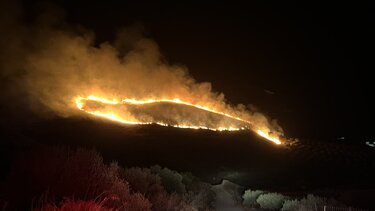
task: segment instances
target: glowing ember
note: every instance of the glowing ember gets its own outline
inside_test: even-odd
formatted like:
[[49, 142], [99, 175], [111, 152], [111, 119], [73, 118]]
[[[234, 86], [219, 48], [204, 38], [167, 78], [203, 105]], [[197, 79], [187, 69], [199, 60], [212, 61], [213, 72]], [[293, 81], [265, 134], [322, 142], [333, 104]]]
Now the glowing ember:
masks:
[[[154, 124], [164, 126], [168, 126], [180, 128], [197, 129], [203, 129], [215, 131], [236, 131], [248, 129], [251, 129], [257, 132], [257, 134], [274, 143], [279, 145], [281, 142], [278, 138], [270, 135], [262, 130], [257, 128], [248, 121], [235, 116], [199, 105], [194, 104], [177, 99], [154, 99], [142, 100], [130, 99], [116, 100], [118, 99], [109, 100], [91, 95], [85, 98], [83, 97], [77, 97], [75, 100], [76, 107], [81, 110], [87, 113], [121, 123], [137, 125]], [[109, 106], [112, 105], [123, 105], [136, 106], [157, 104], [158, 103], [165, 103], [177, 105], [184, 105], [203, 111], [207, 111], [213, 114], [221, 116], [240, 123], [228, 123], [219, 125], [214, 127], [207, 126], [207, 124], [201, 123], [195, 123], [187, 122], [191, 124], [179, 123], [168, 123], [161, 121], [140, 119], [133, 116], [128, 113], [119, 112], [119, 111]], [[96, 103], [95, 106], [88, 107], [88, 103]], [[104, 106], [108, 106], [104, 110], [100, 108]]]

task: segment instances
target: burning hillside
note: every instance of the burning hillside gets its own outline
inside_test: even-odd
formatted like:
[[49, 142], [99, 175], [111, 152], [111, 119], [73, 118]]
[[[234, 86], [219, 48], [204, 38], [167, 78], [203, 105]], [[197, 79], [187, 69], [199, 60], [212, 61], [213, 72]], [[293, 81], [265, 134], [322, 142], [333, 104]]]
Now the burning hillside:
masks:
[[[9, 16], [1, 27], [7, 34], [7, 42], [2, 43], [0, 62], [0, 66], [4, 70], [1, 76], [5, 79], [3, 84], [7, 103], [11, 101], [20, 104], [23, 109], [28, 109], [35, 113], [43, 115], [47, 114], [67, 117], [77, 115], [83, 115], [83, 111], [123, 123], [134, 124], [156, 124], [184, 128], [219, 130], [235, 130], [250, 129], [269, 140], [278, 144], [283, 136], [283, 131], [276, 121], [257, 111], [251, 106], [229, 104], [223, 93], [213, 91], [209, 82], [197, 82], [188, 72], [187, 67], [168, 63], [160, 53], [158, 45], [152, 40], [143, 36], [141, 30], [134, 28], [127, 28], [120, 31], [115, 41], [98, 43], [94, 39], [94, 33], [81, 27], [70, 26], [59, 18], [51, 22], [46, 21], [41, 17], [49, 17], [51, 11], [47, 10], [33, 23], [21, 23], [15, 13]], [[87, 96], [101, 96], [96, 98]], [[30, 105], [28, 108], [23, 105]]]
[[94, 96], [90, 96], [86, 98], [79, 97], [75, 100], [77, 108], [90, 114], [112, 120], [120, 123], [129, 124], [155, 124], [163, 126], [168, 126], [180, 128], [195, 129], [204, 129], [216, 131], [235, 131], [249, 129], [255, 130], [259, 135], [276, 144], [281, 144], [279, 138], [263, 131], [263, 130], [251, 124], [251, 122], [231, 115], [227, 113], [220, 112], [203, 106], [193, 104], [176, 99], [152, 99], [144, 100], [124, 99], [120, 101], [115, 99], [110, 100]]

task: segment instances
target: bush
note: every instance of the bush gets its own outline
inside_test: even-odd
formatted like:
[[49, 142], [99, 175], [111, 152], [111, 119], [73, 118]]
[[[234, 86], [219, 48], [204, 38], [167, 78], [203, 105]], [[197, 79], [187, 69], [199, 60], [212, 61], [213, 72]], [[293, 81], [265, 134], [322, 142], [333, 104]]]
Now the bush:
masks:
[[[202, 182], [190, 173], [185, 173], [181, 174], [171, 170], [157, 166], [153, 166], [152, 169], [135, 167], [121, 170], [120, 172], [121, 177], [128, 182], [132, 191], [142, 193], [152, 204], [152, 210], [163, 210], [190, 209], [207, 210], [213, 208], [213, 203], [215, 199], [215, 194], [211, 189], [211, 185]], [[163, 184], [168, 184], [170, 192], [167, 192]], [[164, 183], [162, 183], [162, 179], [159, 175], [164, 176]], [[175, 191], [176, 189], [180, 189], [180, 191]], [[184, 186], [184, 190], [180, 188]], [[178, 180], [174, 178], [178, 177]]]
[[[126, 208], [133, 208], [133, 210], [150, 210], [151, 204], [142, 194], [130, 193], [128, 183], [119, 178], [118, 166], [115, 164], [107, 165], [103, 163], [103, 159], [97, 152], [90, 150], [71, 150], [63, 148], [48, 148], [27, 152], [13, 164], [7, 183], [7, 200], [11, 209], [24, 209], [29, 208], [32, 202], [38, 207], [47, 202], [52, 202], [59, 203], [65, 198], [73, 198], [77, 200], [95, 200], [99, 198], [116, 198], [106, 205], [110, 207], [115, 208], [121, 207]], [[35, 202], [38, 197], [42, 199]]]
[[177, 172], [171, 170], [167, 168], [162, 168], [159, 166], [153, 166], [152, 168], [151, 166], [151, 171], [155, 173], [160, 176], [163, 186], [169, 193], [173, 193], [182, 194], [186, 193], [185, 185], [182, 183], [182, 179], [183, 179], [182, 175]]
[[100, 203], [93, 200], [86, 201], [80, 200], [76, 201], [68, 199], [68, 200], [63, 201], [60, 206], [57, 206], [53, 204], [48, 204], [43, 207], [39, 209], [34, 209], [34, 211], [67, 211], [71, 210], [78, 211], [86, 211], [84, 210], [91, 211], [110, 211], [111, 209], [105, 207]]
[[318, 206], [322, 206], [326, 204], [327, 199], [312, 195], [313, 194], [308, 194], [306, 197], [300, 200], [300, 204], [304, 206], [311, 207]]
[[216, 198], [216, 193], [212, 190], [212, 186], [210, 184], [202, 182], [196, 177], [189, 172], [185, 172], [180, 174], [183, 177], [182, 182], [185, 186], [186, 191], [187, 193], [183, 195], [185, 199], [190, 202], [193, 206], [199, 210], [209, 210], [214, 208], [214, 202]]
[[[108, 203], [108, 198], [101, 201], [87, 200], [78, 200], [66, 199], [60, 203], [60, 206], [56, 206], [55, 204], [51, 203], [42, 206], [42, 208], [36, 209], [32, 209], [35, 211], [112, 211], [121, 209], [128, 210], [138, 210], [136, 211], [150, 210], [150, 209], [147, 204], [142, 204], [145, 206], [125, 206], [116, 208], [112, 208], [106, 207], [107, 202]], [[139, 200], [144, 201], [142, 200], [144, 199], [135, 197], [134, 199], [133, 197], [131, 204], [139, 204], [138, 202], [134, 202], [134, 200]], [[109, 199], [109, 201], [112, 200], [114, 199]]]
[[315, 196], [311, 194], [310, 194], [305, 197], [298, 201], [299, 200], [287, 200], [284, 202], [282, 210], [288, 211], [305, 210], [314, 210], [317, 208], [325, 206], [345, 207], [344, 205], [340, 203], [333, 199], [328, 199], [317, 196]]
[[249, 189], [245, 191], [242, 197], [243, 199], [243, 205], [248, 207], [252, 207], [257, 205], [257, 203], [256, 201], [259, 196], [264, 193], [264, 191], [258, 190], [253, 191]]
[[186, 191], [191, 191], [195, 192], [199, 191], [201, 183], [201, 181], [196, 177], [189, 172], [184, 172], [180, 174], [182, 177], [182, 182], [185, 186]]
[[166, 199], [169, 200], [166, 204], [176, 204], [179, 200], [180, 206], [185, 207], [187, 209], [210, 210], [213, 209], [213, 204], [216, 198], [216, 196], [210, 184], [201, 182], [198, 178], [194, 176], [190, 173], [179, 173], [170, 169], [161, 167], [156, 165], [151, 167], [151, 172], [155, 174], [160, 177], [162, 185], [169, 194], [171, 194], [172, 199]]
[[282, 211], [295, 211], [299, 210], [300, 204], [300, 202], [299, 201], [295, 199], [296, 200], [285, 200], [285, 201], [282, 207]]
[[173, 210], [177, 207], [185, 206], [183, 199], [177, 195], [172, 194], [168, 194], [164, 187], [162, 186], [161, 182], [161, 178], [156, 174], [152, 173], [150, 169], [145, 168], [141, 168], [133, 167], [135, 168], [130, 168], [122, 170], [120, 176], [130, 184], [130, 187], [133, 192], [138, 192], [144, 194], [147, 199], [152, 203], [152, 210], [160, 211], [165, 210]]
[[214, 204], [216, 197], [216, 196], [215, 192], [211, 189], [211, 185], [203, 183], [200, 186], [199, 190], [194, 192], [192, 191], [190, 191], [187, 197], [190, 199], [192, 205], [199, 210], [209, 210], [214, 208]]
[[15, 162], [6, 183], [7, 188], [4, 206], [12, 210], [27, 210], [31, 206], [38, 210], [103, 210], [124, 210], [145, 211], [150, 210], [161, 211], [184, 210], [210, 210], [216, 197], [209, 184], [204, 183], [189, 173], [183, 174], [156, 165], [150, 169], [146, 168], [133, 168], [123, 169], [115, 163], [105, 164], [102, 157], [96, 152], [91, 150], [71, 150], [64, 148], [47, 148], [27, 152]]
[[133, 168], [122, 169], [120, 172], [120, 176], [126, 181], [130, 184], [132, 190], [143, 194], [147, 197], [153, 196], [155, 193], [164, 192], [165, 192], [165, 190], [161, 183], [161, 178], [157, 175], [152, 173], [150, 169], [144, 168], [133, 167]]
[[285, 202], [285, 198], [282, 194], [276, 193], [267, 193], [259, 196], [256, 201], [260, 206], [261, 208], [268, 209], [272, 209], [276, 210], [280, 209], [283, 205], [284, 200]]

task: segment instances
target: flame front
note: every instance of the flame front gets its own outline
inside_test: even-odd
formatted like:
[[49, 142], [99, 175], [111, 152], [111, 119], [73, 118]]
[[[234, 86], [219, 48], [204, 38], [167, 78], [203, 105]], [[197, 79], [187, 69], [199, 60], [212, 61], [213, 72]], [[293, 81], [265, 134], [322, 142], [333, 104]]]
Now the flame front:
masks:
[[281, 142], [277, 137], [273, 137], [266, 133], [261, 130], [257, 130], [257, 134], [265, 138], [270, 141], [274, 142], [276, 144], [280, 145], [281, 143]]
[[[257, 128], [251, 122], [232, 115], [227, 113], [222, 112], [203, 106], [183, 101], [177, 98], [173, 99], [148, 99], [144, 100], [128, 99], [119, 100], [115, 99], [110, 100], [105, 98], [98, 97], [93, 95], [91, 95], [87, 97], [77, 97], [75, 100], [76, 107], [80, 110], [93, 115], [111, 120], [117, 122], [125, 124], [140, 125], [155, 124], [163, 126], [167, 126], [179, 128], [198, 129], [203, 129], [215, 131], [236, 131], [248, 129], [254, 130], [256, 133], [267, 140], [279, 145], [281, 144], [280, 138], [273, 136], [261, 129]], [[154, 121], [140, 120], [129, 115], [122, 115], [115, 111], [117, 110], [109, 110], [102, 111], [98, 109], [87, 109], [86, 106], [87, 102], [93, 102], [100, 103], [104, 105], [131, 105], [135, 106], [140, 105], [146, 105], [160, 103], [168, 103], [178, 105], [184, 105], [188, 106], [204, 111], [210, 112], [217, 115], [221, 115], [239, 122], [243, 123], [244, 125], [234, 125], [226, 126], [228, 125], [213, 127], [209, 127], [205, 125], [199, 124], [195, 125], [183, 124], [169, 124], [164, 122], [158, 121]]]

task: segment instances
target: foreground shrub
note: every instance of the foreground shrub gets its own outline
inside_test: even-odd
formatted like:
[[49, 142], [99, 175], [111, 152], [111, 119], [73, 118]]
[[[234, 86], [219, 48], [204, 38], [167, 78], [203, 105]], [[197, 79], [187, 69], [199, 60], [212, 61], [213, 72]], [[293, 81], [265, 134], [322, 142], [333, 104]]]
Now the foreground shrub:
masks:
[[341, 207], [345, 208], [345, 205], [342, 204], [333, 199], [328, 199], [310, 194], [300, 200], [286, 200], [283, 205], [282, 210], [285, 211], [307, 210], [315, 210], [321, 208], [325, 206], [330, 206], [337, 207], [337, 208]]
[[152, 173], [150, 169], [144, 168], [133, 167], [133, 168], [122, 169], [120, 172], [120, 176], [131, 185], [131, 189], [136, 192], [143, 193], [146, 197], [151, 196], [157, 193], [165, 191], [164, 187], [162, 186], [161, 179], [158, 175]]
[[103, 206], [102, 202], [97, 202], [93, 200], [86, 201], [80, 200], [76, 201], [68, 199], [68, 200], [63, 201], [60, 205], [61, 206], [57, 206], [53, 204], [48, 204], [39, 209], [34, 209], [34, 211], [83, 211], [111, 211], [115, 209], [107, 208]]
[[284, 200], [285, 202], [285, 198], [282, 194], [276, 193], [267, 193], [259, 196], [256, 201], [260, 206], [261, 208], [266, 209], [270, 209], [279, 210], [283, 205]]
[[142, 193], [152, 204], [152, 210], [160, 211], [165, 210], [173, 210], [179, 207], [184, 207], [186, 204], [181, 197], [175, 194], [169, 194], [162, 185], [160, 177], [156, 174], [152, 173], [150, 169], [144, 168], [140, 168], [134, 167], [136, 168], [130, 168], [122, 170], [120, 176], [125, 180], [129, 182], [132, 191]]
[[310, 194], [308, 195], [304, 198], [300, 200], [300, 204], [307, 207], [322, 206], [326, 204], [327, 200], [328, 199], [324, 198], [312, 195], [313, 194]]
[[200, 210], [209, 210], [214, 208], [214, 203], [216, 198], [216, 194], [215, 193], [211, 188], [212, 188], [211, 185], [203, 183], [203, 184], [200, 185], [200, 188], [198, 192], [195, 192], [191, 191], [188, 193], [193, 194], [193, 197], [191, 197], [191, 201], [193, 206]]
[[259, 196], [264, 193], [264, 191], [258, 190], [253, 191], [249, 189], [245, 191], [242, 197], [243, 199], [243, 205], [249, 207], [250, 207], [258, 205], [256, 201]]
[[[128, 210], [150, 210], [148, 206], [143, 207], [137, 206], [128, 206], [113, 208], [107, 207], [106, 205], [109, 201], [113, 200], [113, 198], [107, 199], [107, 198], [101, 201], [87, 200], [79, 200], [65, 199], [65, 200], [61, 202], [59, 206], [54, 205], [56, 204], [51, 203], [42, 206], [42, 208], [37, 209], [33, 209], [33, 211], [107, 211]], [[133, 198], [133, 200], [137, 200], [137, 198]], [[134, 201], [132, 204], [135, 205]]]
[[175, 193], [182, 194], [186, 193], [185, 185], [183, 184], [182, 179], [183, 179], [182, 175], [175, 171], [173, 171], [167, 168], [162, 168], [159, 166], [153, 166], [152, 168], [151, 166], [151, 171], [155, 173], [159, 176], [160, 176], [163, 187], [170, 193]]
[[295, 199], [296, 200], [286, 200], [283, 205], [281, 210], [284, 211], [295, 211], [299, 210], [300, 204], [300, 202], [299, 201]]
[[43, 203], [52, 201], [58, 204], [65, 198], [73, 198], [77, 200], [95, 200], [99, 197], [104, 198], [116, 197], [118, 200], [110, 202], [112, 203], [107, 205], [112, 208], [125, 208], [133, 210], [150, 210], [151, 204], [142, 194], [130, 192], [128, 183], [119, 178], [118, 166], [115, 164], [107, 165], [103, 163], [103, 159], [97, 152], [90, 150], [71, 150], [63, 148], [49, 148], [45, 149], [40, 149], [26, 153], [13, 164], [7, 183], [7, 193], [6, 197], [10, 208], [22, 210], [29, 207], [33, 203], [36, 207], [40, 207]]
[[210, 210], [214, 208], [214, 202], [216, 198], [216, 193], [212, 190], [212, 186], [210, 184], [202, 182], [196, 177], [190, 173], [188, 172], [187, 172], [179, 174], [183, 176], [182, 181], [183, 185], [184, 184], [186, 191], [185, 195], [184, 193], [184, 198], [188, 201], [196, 208], [199, 210]]
[[[190, 173], [185, 173], [181, 174], [166, 168], [162, 168], [159, 166], [154, 166], [150, 169], [146, 168], [131, 168], [123, 169], [120, 174], [123, 179], [129, 182], [131, 190], [137, 192], [142, 193], [152, 204], [152, 210], [192, 210], [196, 209], [201, 210], [208, 210], [213, 208], [213, 203], [215, 199], [215, 194], [211, 189], [211, 185], [202, 182]], [[168, 188], [169, 192], [166, 189]]]
[[121, 210], [144, 211], [152, 210], [159, 211], [186, 210], [210, 210], [215, 199], [215, 195], [209, 184], [203, 183], [197, 178], [189, 174], [181, 174], [175, 171], [157, 166], [150, 168], [132, 168], [124, 169], [118, 166], [117, 163], [105, 164], [102, 157], [96, 152], [91, 150], [71, 150], [64, 148], [45, 148], [26, 153], [15, 162], [6, 183], [7, 185], [6, 195], [4, 199], [6, 207], [12, 210], [27, 210], [30, 206], [42, 210]]

